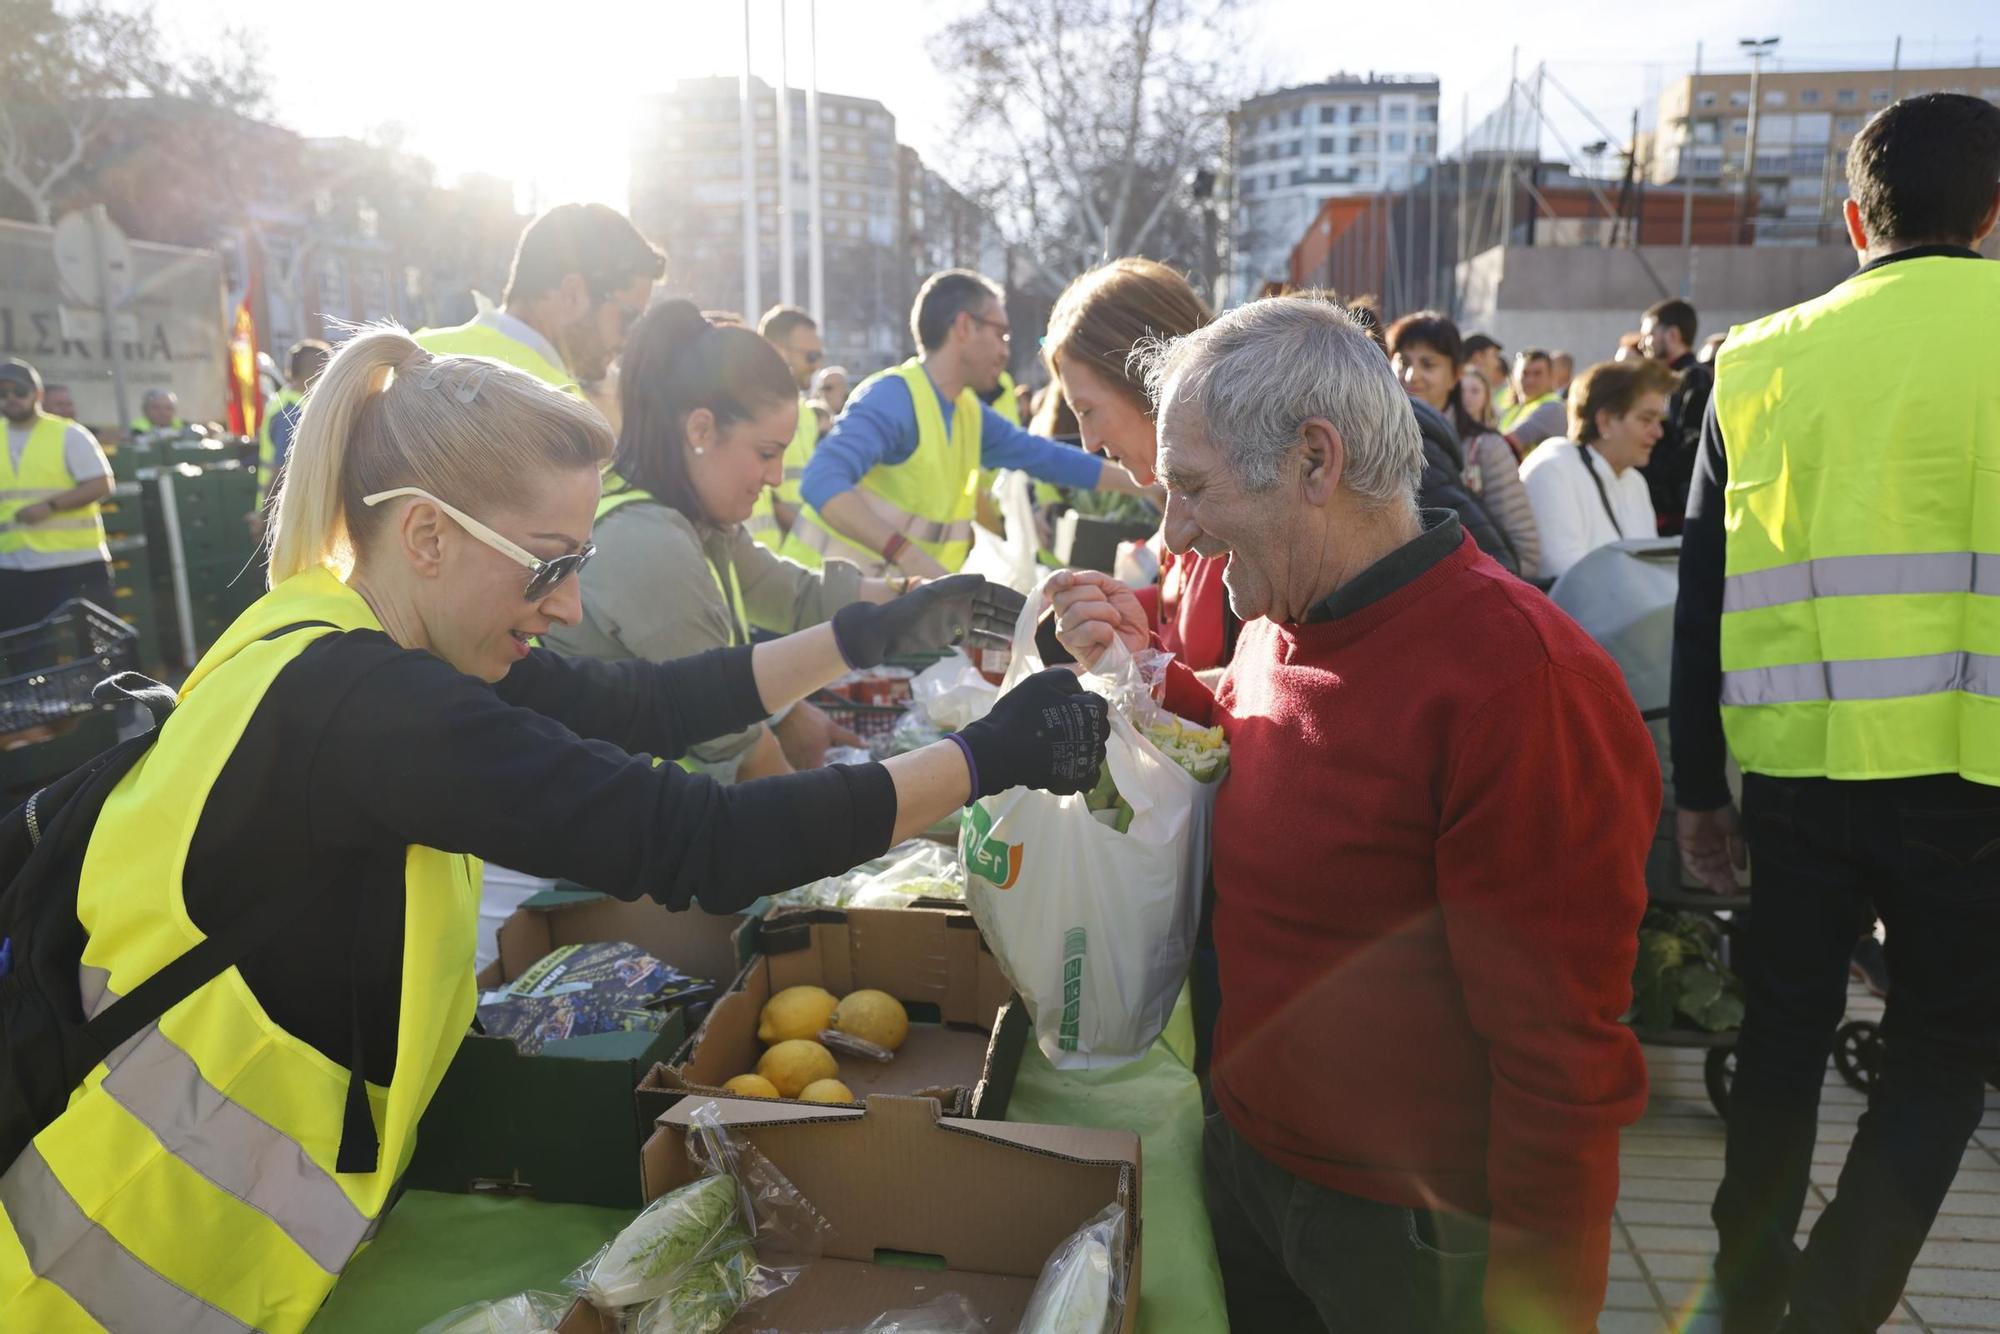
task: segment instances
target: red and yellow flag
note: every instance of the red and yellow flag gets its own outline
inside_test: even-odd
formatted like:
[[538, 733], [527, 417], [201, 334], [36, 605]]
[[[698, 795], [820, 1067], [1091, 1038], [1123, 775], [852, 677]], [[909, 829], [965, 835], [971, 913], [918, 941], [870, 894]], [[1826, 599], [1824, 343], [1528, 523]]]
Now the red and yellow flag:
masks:
[[258, 376], [256, 329], [250, 306], [251, 292], [247, 290], [235, 313], [230, 339], [228, 402], [229, 429], [236, 434], [255, 436], [260, 429], [263, 405]]

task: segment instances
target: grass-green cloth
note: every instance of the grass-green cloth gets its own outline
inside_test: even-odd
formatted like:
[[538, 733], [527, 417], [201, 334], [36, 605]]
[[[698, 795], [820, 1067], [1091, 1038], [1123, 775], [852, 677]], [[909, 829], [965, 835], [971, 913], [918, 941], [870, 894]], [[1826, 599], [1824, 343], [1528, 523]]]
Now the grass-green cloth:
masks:
[[1195, 1043], [1189, 993], [1184, 990], [1163, 1035], [1143, 1059], [1104, 1071], [1057, 1071], [1033, 1042], [1024, 1051], [1006, 1116], [1009, 1121], [1137, 1130], [1142, 1140], [1142, 1226], [1140, 1334], [1226, 1334], [1228, 1327], [1221, 1280], [1203, 1195], [1201, 1094], [1192, 1067]]
[[487, 1196], [408, 1191], [383, 1221], [375, 1239], [351, 1263], [308, 1329], [306, 1334], [381, 1334], [385, 1331], [414, 1331], [446, 1312], [476, 1301], [503, 1298], [530, 1289], [561, 1293], [563, 1280], [616, 1235], [635, 1216], [633, 1210]]

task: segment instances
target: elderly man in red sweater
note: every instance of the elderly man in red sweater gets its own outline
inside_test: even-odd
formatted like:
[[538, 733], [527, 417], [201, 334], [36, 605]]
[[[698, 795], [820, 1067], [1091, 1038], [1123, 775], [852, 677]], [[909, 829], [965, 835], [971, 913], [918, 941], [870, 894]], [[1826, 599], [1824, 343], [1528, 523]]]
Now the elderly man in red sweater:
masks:
[[[1252, 303], [1151, 354], [1170, 547], [1230, 558], [1224, 583], [1244, 627], [1230, 669], [1212, 693], [1189, 671], [1171, 671], [1163, 700], [1175, 713], [1225, 726], [1233, 758], [1215, 810], [1213, 931], [1222, 984], [1205, 1149], [1208, 1199], [1236, 1330], [1588, 1332], [1604, 1299], [1620, 1134], [1646, 1103], [1646, 1067], [1624, 1014], [1644, 902], [1643, 861], [1662, 806], [1654, 749], [1615, 664], [1570, 619], [1479, 551], [1452, 513], [1414, 507], [1422, 457], [1418, 428], [1383, 355], [1337, 305], [1297, 296]], [[1142, 645], [1147, 621], [1129, 592], [1105, 576], [1058, 575], [1055, 598], [1062, 641], [1089, 663], [1116, 637]]]

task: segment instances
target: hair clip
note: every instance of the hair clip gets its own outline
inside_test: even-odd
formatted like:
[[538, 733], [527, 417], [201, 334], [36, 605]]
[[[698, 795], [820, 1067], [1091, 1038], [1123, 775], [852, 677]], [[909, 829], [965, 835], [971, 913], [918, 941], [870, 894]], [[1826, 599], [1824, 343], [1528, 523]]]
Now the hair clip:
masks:
[[441, 360], [432, 357], [427, 364], [419, 384], [424, 389], [434, 389], [441, 383], [446, 369]]
[[491, 364], [477, 367], [455, 393], [456, 400], [463, 404], [472, 404], [494, 368]]

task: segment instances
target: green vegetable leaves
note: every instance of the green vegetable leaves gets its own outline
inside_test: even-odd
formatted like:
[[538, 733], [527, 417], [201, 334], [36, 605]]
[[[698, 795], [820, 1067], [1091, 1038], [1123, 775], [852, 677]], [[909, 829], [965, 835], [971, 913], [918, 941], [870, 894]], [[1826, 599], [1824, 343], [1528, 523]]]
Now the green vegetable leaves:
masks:
[[1648, 913], [1639, 934], [1639, 949], [1633, 982], [1636, 1027], [1652, 1031], [1687, 1025], [1710, 1033], [1737, 1029], [1743, 1021], [1744, 1005], [1741, 983], [1721, 960], [1721, 929], [1710, 916], [1690, 912], [1669, 912], [1657, 909]]

